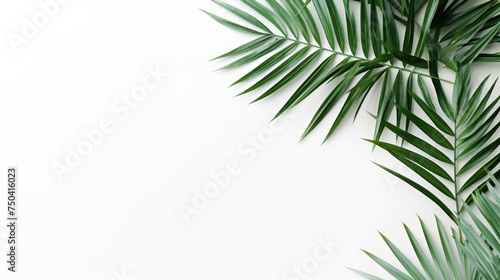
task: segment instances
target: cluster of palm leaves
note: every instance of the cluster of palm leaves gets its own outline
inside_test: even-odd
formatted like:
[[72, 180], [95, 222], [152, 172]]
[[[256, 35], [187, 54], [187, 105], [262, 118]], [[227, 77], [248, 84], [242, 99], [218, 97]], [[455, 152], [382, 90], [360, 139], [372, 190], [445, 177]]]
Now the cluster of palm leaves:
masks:
[[[472, 218], [472, 223], [461, 217], [457, 218], [458, 230], [453, 230], [450, 236], [440, 220], [436, 218], [438, 238], [433, 238], [432, 233], [424, 222], [420, 219], [421, 229], [426, 242], [419, 242], [414, 232], [404, 225], [405, 230], [419, 263], [414, 263], [394, 244], [385, 236], [381, 234], [383, 239], [399, 262], [404, 271], [368, 252], [364, 252], [395, 278], [409, 280], [415, 279], [424, 280], [428, 279], [445, 280], [454, 279], [459, 280], [495, 280], [500, 278], [500, 198], [497, 191], [492, 188], [500, 188], [500, 182], [490, 174], [492, 179], [487, 186], [492, 194], [492, 198], [488, 198], [484, 195], [473, 195], [473, 200], [479, 211], [479, 215], [466, 206], [466, 210]], [[381, 280], [381, 278], [368, 273], [352, 269], [357, 273], [368, 279]]]
[[[302, 137], [309, 135], [327, 116], [336, 105], [340, 108], [324, 140], [329, 139], [348, 115], [353, 114], [355, 119], [368, 95], [378, 95], [378, 101], [373, 138], [367, 141], [389, 153], [413, 172], [416, 180], [383, 166], [379, 166], [402, 180], [438, 205], [458, 225], [452, 239], [437, 219], [437, 226], [441, 246], [435, 245], [424, 222], [421, 226], [427, 242], [424, 246], [418, 243], [413, 233], [405, 227], [420, 264], [413, 264], [388, 238], [382, 236], [406, 272], [402, 271], [369, 253], [372, 258], [397, 279], [500, 279], [499, 259], [500, 245], [500, 202], [497, 195], [492, 199], [483, 194], [500, 185], [499, 123], [497, 117], [500, 112], [499, 97], [495, 97], [495, 81], [487, 76], [477, 87], [472, 85], [472, 74], [477, 63], [500, 63], [500, 53], [491, 52], [500, 41], [500, 1], [440, 0], [345, 0], [339, 5], [333, 0], [240, 0], [247, 7], [243, 10], [216, 0], [211, 0], [232, 14], [236, 20], [231, 20], [206, 12], [211, 18], [226, 26], [255, 36], [252, 40], [218, 57], [230, 61], [222, 70], [249, 64], [257, 65], [232, 85], [254, 81], [241, 94], [257, 94], [254, 103], [279, 92], [293, 81], [302, 81], [285, 102], [276, 117], [301, 103], [320, 88], [329, 89], [324, 100], [313, 116]], [[455, 75], [453, 82], [441, 77], [439, 71], [445, 67]], [[381, 141], [383, 133], [395, 134], [397, 141], [393, 143]], [[480, 218], [469, 209], [472, 204], [479, 208]], [[467, 212], [475, 228], [463, 218]], [[369, 274], [358, 272], [370, 279], [381, 279]], [[446, 84], [453, 85], [451, 92], [445, 92]]]

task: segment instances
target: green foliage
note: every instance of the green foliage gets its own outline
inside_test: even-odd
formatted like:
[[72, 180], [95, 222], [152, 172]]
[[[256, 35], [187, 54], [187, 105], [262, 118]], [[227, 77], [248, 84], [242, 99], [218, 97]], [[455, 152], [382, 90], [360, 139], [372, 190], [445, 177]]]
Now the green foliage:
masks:
[[[381, 136], [383, 128], [379, 123], [388, 119], [397, 104], [409, 110], [413, 103], [405, 97], [403, 73], [411, 76], [431, 78], [430, 74], [424, 72], [429, 66], [428, 61], [418, 54], [423, 46], [429, 30], [424, 28], [420, 33], [415, 31], [418, 24], [412, 22], [410, 31], [406, 32], [402, 50], [397, 28], [399, 24], [392, 12], [391, 1], [381, 0], [376, 1], [362, 0], [360, 4], [359, 20], [348, 0], [343, 1], [344, 18], [334, 1], [324, 0], [312, 0], [309, 6], [298, 0], [266, 0], [266, 5], [257, 1], [242, 0], [255, 15], [268, 21], [267, 25], [253, 16], [233, 6], [215, 0], [213, 1], [243, 21], [245, 26], [206, 12], [210, 16], [223, 25], [238, 31], [255, 34], [257, 38], [217, 58], [228, 58], [233, 60], [221, 69], [233, 68], [253, 62], [269, 53], [275, 52], [232, 85], [244, 82], [253, 77], [262, 77], [256, 82], [239, 94], [248, 94], [268, 85], [270, 89], [258, 96], [253, 102], [261, 100], [280, 91], [284, 86], [297, 79], [302, 79], [300, 86], [291, 94], [278, 113], [276, 117], [299, 104], [322, 86], [331, 90], [312, 118], [302, 137], [309, 135], [326, 117], [337, 104], [342, 103], [342, 112], [338, 114], [325, 138], [329, 139], [349, 112], [357, 112], [368, 94], [380, 80], [385, 91], [381, 93], [378, 116], [378, 124], [374, 135], [377, 140]], [[393, 83], [397, 83], [402, 90], [395, 95], [392, 93]], [[418, 35], [418, 48], [414, 51], [414, 39]], [[397, 79], [392, 81], [392, 71], [398, 71]], [[430, 26], [430, 18], [427, 17], [422, 24]], [[363, 56], [357, 55], [359, 44], [363, 52]], [[412, 19], [415, 15], [415, 9], [411, 8]], [[309, 70], [310, 75], [302, 75]], [[279, 33], [272, 32], [274, 27]], [[422, 1], [416, 1], [420, 6]], [[327, 38], [325, 43], [321, 38]]]
[[[500, 163], [500, 155], [495, 153], [500, 145], [500, 138], [497, 133], [500, 124], [493, 125], [500, 111], [499, 98], [490, 101], [496, 82], [491, 86], [486, 94], [482, 93], [488, 79], [484, 79], [471, 96], [469, 92], [470, 71], [466, 69], [458, 75], [453, 94], [453, 109], [456, 113], [453, 120], [442, 117], [442, 113], [428, 103], [425, 99], [427, 90], [423, 84], [420, 89], [420, 95], [408, 90], [407, 95], [414, 100], [416, 105], [424, 114], [425, 120], [397, 104], [395, 105], [405, 117], [426, 139], [418, 137], [387, 121], [381, 124], [405, 142], [406, 146], [400, 146], [385, 142], [374, 140], [366, 140], [387, 151], [426, 182], [418, 183], [404, 175], [382, 166], [386, 170], [401, 179], [436, 203], [453, 221], [463, 208], [459, 205], [464, 200], [468, 203], [472, 202], [471, 192], [475, 190], [486, 191], [489, 180], [487, 176], [487, 170], [496, 170]], [[440, 198], [427, 189], [443, 194], [447, 198]], [[453, 170], [451, 175], [445, 170]], [[453, 155], [451, 159], [447, 154]], [[450, 205], [456, 206], [454, 210]], [[409, 143], [411, 147], [406, 148]]]
[[[314, 0], [267, 0], [263, 1], [241, 0], [248, 7], [249, 13], [216, 0], [212, 0], [241, 20], [241, 24], [205, 12], [218, 22], [230, 28], [257, 36], [250, 41], [216, 58], [231, 60], [222, 70], [250, 64], [261, 58], [260, 63], [232, 85], [247, 82], [251, 78], [259, 79], [240, 94], [250, 94], [267, 87], [252, 103], [276, 94], [293, 81], [300, 80], [300, 85], [293, 90], [276, 116], [277, 117], [304, 101], [320, 88], [327, 88], [328, 92], [301, 137], [306, 137], [324, 121], [335, 106], [341, 107], [324, 139], [329, 140], [350, 113], [355, 119], [369, 94], [375, 94], [377, 101], [373, 139], [367, 141], [391, 154], [394, 158], [411, 170], [418, 179], [402, 174], [382, 165], [377, 165], [406, 183], [436, 204], [457, 226], [452, 239], [439, 219], [436, 220], [439, 240], [435, 241], [423, 220], [421, 225], [426, 244], [418, 242], [415, 234], [405, 224], [405, 229], [419, 263], [413, 263], [388, 237], [382, 237], [399, 262], [399, 268], [367, 252], [369, 256], [396, 279], [500, 279], [500, 200], [492, 187], [500, 187], [499, 121], [500, 97], [494, 93], [496, 82], [487, 77], [474, 89], [471, 83], [473, 70], [477, 63], [500, 63], [500, 52], [492, 52], [500, 41], [500, 1], [436, 0], [359, 0], [354, 1]], [[454, 82], [441, 78], [439, 72], [444, 66], [456, 74]], [[382, 141], [383, 132], [395, 135], [396, 143]], [[354, 270], [367, 279], [382, 279], [367, 273]], [[452, 92], [446, 93], [443, 83], [453, 84]], [[472, 224], [463, 219], [466, 214], [472, 218]], [[472, 211], [470, 205], [477, 205], [479, 213]], [[486, 198], [485, 192], [493, 194], [493, 199]]]
[[[406, 234], [411, 244], [417, 261], [412, 261], [395, 245], [385, 236], [381, 234], [382, 238], [398, 261], [395, 266], [369, 252], [364, 252], [396, 279], [405, 280], [446, 280], [450, 279], [463, 280], [487, 280], [500, 279], [500, 198], [497, 191], [493, 187], [500, 188], [500, 184], [491, 173], [488, 184], [493, 198], [489, 198], [484, 194], [475, 194], [473, 199], [479, 211], [479, 215], [466, 206], [467, 211], [470, 215], [472, 222], [462, 217], [458, 219], [459, 232], [452, 230], [452, 236], [447, 231], [440, 220], [436, 218], [438, 238], [434, 238], [432, 233], [424, 222], [420, 220], [422, 235], [425, 241], [420, 243], [416, 232], [412, 231], [408, 226], [404, 225]], [[382, 279], [368, 273], [352, 270], [367, 279]]]
[[477, 215], [466, 205], [468, 214], [470, 215], [474, 224], [478, 231], [464, 219], [459, 219], [459, 225], [465, 237], [465, 242], [459, 244], [461, 249], [469, 259], [473, 266], [484, 279], [500, 279], [500, 198], [492, 187], [500, 188], [500, 182], [495, 177], [490, 175], [492, 180], [487, 185], [493, 197], [491, 200], [484, 195], [475, 195], [472, 197], [481, 215]]

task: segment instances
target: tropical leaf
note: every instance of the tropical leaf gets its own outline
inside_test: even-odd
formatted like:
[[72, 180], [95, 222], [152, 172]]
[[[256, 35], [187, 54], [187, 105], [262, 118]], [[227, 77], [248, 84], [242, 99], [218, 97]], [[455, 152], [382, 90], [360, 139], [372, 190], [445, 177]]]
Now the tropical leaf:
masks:
[[[427, 8], [424, 17], [431, 20], [431, 24], [423, 24], [419, 43], [420, 46], [426, 42], [432, 45], [431, 49], [436, 49], [439, 54], [437, 58], [453, 70], [458, 71], [457, 65], [466, 65], [472, 62], [499, 62], [495, 54], [484, 53], [485, 49], [496, 46], [500, 39], [500, 4], [496, 1], [481, 1], [477, 2], [469, 1], [442, 1], [436, 0], [428, 2]], [[417, 48], [417, 57], [419, 50], [423, 50], [423, 47]]]
[[[233, 84], [243, 83], [258, 76], [259, 80], [240, 94], [245, 94], [269, 86], [265, 92], [258, 95], [254, 102], [264, 99], [281, 91], [283, 87], [293, 81], [302, 79], [302, 83], [293, 93], [277, 114], [280, 115], [299, 104], [320, 88], [327, 88], [331, 93], [327, 95], [304, 132], [303, 137], [307, 136], [322, 122], [328, 119], [327, 116], [335, 106], [342, 106], [342, 113], [337, 115], [325, 139], [329, 139], [350, 112], [359, 111], [369, 93], [381, 82], [383, 89], [380, 94], [375, 133], [375, 140], [380, 138], [385, 127], [380, 124], [389, 118], [396, 104], [411, 111], [413, 99], [406, 94], [406, 88], [412, 84], [414, 75], [419, 82], [424, 78], [442, 81], [425, 72], [430, 63], [418, 52], [413, 52], [413, 41], [415, 36], [421, 38], [417, 49], [423, 48], [431, 24], [432, 14], [423, 19], [428, 31], [417, 31], [418, 22], [401, 24], [400, 17], [393, 14], [394, 0], [362, 0], [357, 14], [348, 0], [343, 1], [343, 6], [329, 0], [312, 0], [305, 3], [301, 0], [266, 0], [266, 3], [244, 0], [249, 11], [244, 11], [217, 0], [213, 1], [236, 16], [242, 23], [237, 23], [206, 12], [218, 22], [226, 26], [243, 32], [257, 34], [256, 38], [217, 58], [224, 58], [232, 60], [221, 69], [233, 68], [248, 64], [265, 57], [264, 61], [256, 66]], [[414, 0], [400, 8], [404, 8], [405, 14], [414, 19], [424, 4], [422, 0]], [[408, 130], [410, 122], [402, 123], [402, 112], [396, 108], [398, 116], [398, 127]], [[402, 40], [398, 34], [398, 26], [411, 27]], [[365, 56], [355, 55], [360, 44]], [[404, 74], [411, 76], [407, 85], [403, 80]], [[279, 33], [273, 33], [272, 28], [278, 29]], [[321, 41], [324, 35], [326, 42]], [[313, 74], [302, 75], [308, 72]]]
[[[489, 278], [479, 278], [475, 268], [471, 265], [471, 261], [467, 258], [462, 257], [464, 254], [464, 248], [455, 241], [450, 232], [445, 229], [441, 221], [436, 216], [436, 229], [438, 233], [438, 238], [435, 238], [433, 233], [429, 229], [427, 225], [419, 218], [421, 229], [420, 234], [425, 242], [419, 241], [417, 232], [413, 231], [404, 223], [404, 227], [407, 237], [412, 247], [415, 261], [410, 260], [408, 253], [404, 252], [387, 237], [381, 234], [384, 241], [397, 260], [397, 264], [392, 264], [384, 260], [369, 252], [364, 252], [381, 267], [396, 279], [401, 280], [447, 280], [451, 279], [458, 280], [485, 280]], [[375, 279], [369, 277], [377, 277], [365, 272], [353, 271], [367, 279]]]
[[[324, 140], [329, 140], [351, 111], [356, 116], [371, 93], [379, 94], [373, 99], [377, 101], [373, 139], [367, 141], [389, 153], [402, 164], [409, 168], [419, 180], [414, 179], [379, 164], [381, 168], [400, 179], [432, 201], [459, 227], [452, 237], [436, 217], [438, 239], [433, 236], [424, 223], [420, 221], [425, 243], [419, 242], [416, 234], [405, 225], [405, 230], [418, 262], [414, 262], [386, 236], [381, 236], [398, 261], [396, 266], [366, 251], [367, 255], [397, 279], [486, 279], [500, 279], [500, 199], [495, 193], [492, 201], [482, 194], [488, 191], [494, 193], [494, 187], [500, 187], [500, 144], [498, 116], [500, 112], [500, 96], [494, 97], [495, 81], [485, 93], [489, 80], [488, 76], [472, 91], [473, 66], [478, 62], [500, 62], [500, 51], [494, 51], [500, 41], [500, 1], [434, 0], [357, 0], [359, 12], [354, 11], [350, 0], [274, 0], [258, 1], [242, 0], [250, 10], [245, 11], [217, 0], [212, 0], [244, 23], [239, 23], [205, 12], [213, 19], [230, 28], [255, 36], [248, 42], [216, 58], [230, 60], [222, 69], [229, 69], [262, 61], [233, 84], [246, 83], [253, 77], [258, 80], [240, 94], [258, 94], [252, 103], [282, 92], [284, 87], [295, 81], [299, 82], [275, 117], [300, 104], [320, 88], [326, 89], [326, 94], [301, 137], [306, 137], [328, 118], [335, 106], [341, 106]], [[444, 66], [456, 73], [454, 83], [442, 78], [439, 73]], [[382, 141], [385, 130], [395, 135], [396, 143]], [[352, 270], [368, 279], [382, 279], [369, 273]], [[453, 84], [453, 91], [448, 94], [443, 86], [445, 82]], [[479, 214], [472, 211], [468, 204], [478, 205]], [[471, 217], [472, 223], [462, 218], [465, 211]], [[405, 28], [404, 38], [399, 37], [399, 28]], [[433, 84], [433, 90], [429, 89], [427, 78]], [[357, 54], [361, 47], [363, 56]]]
[[[259, 101], [276, 94], [293, 81], [301, 80], [275, 117], [300, 104], [320, 88], [326, 88], [328, 92], [303, 133], [302, 138], [307, 136], [326, 120], [335, 106], [342, 106], [324, 139], [329, 140], [352, 110], [356, 117], [372, 89], [378, 88], [378, 102], [372, 144], [386, 150], [424, 181], [418, 182], [384, 167], [390, 173], [401, 179], [433, 201], [454, 221], [462, 209], [462, 200], [472, 203], [470, 194], [475, 190], [487, 190], [486, 168], [498, 176], [500, 161], [498, 151], [500, 140], [497, 134], [500, 125], [496, 122], [500, 109], [500, 97], [492, 98], [496, 82], [484, 93], [488, 77], [471, 93], [471, 79], [473, 63], [487, 57], [482, 51], [500, 39], [500, 3], [494, 2], [466, 5], [464, 1], [419, 0], [360, 0], [358, 21], [349, 0], [339, 2], [324, 0], [266, 0], [266, 5], [257, 1], [243, 1], [251, 10], [247, 12], [214, 0], [244, 22], [243, 25], [209, 14], [218, 22], [239, 31], [256, 34], [257, 38], [219, 57], [233, 60], [223, 68], [239, 67], [264, 57], [263, 61], [234, 83], [243, 83], [252, 78], [260, 77], [258, 81], [239, 94], [248, 94], [268, 86], [266, 90], [259, 93], [253, 102]], [[444, 80], [439, 77], [440, 61], [457, 73], [452, 94], [447, 94], [443, 86]], [[401, 146], [381, 141], [383, 134], [388, 129], [401, 141]], [[402, 47], [397, 32], [398, 25], [406, 27]], [[355, 55], [359, 43], [365, 57]], [[435, 90], [428, 89], [426, 78], [430, 78]], [[416, 137], [411, 128], [420, 131], [424, 137]], [[414, 106], [423, 112], [423, 116], [413, 113]], [[281, 34], [274, 34], [269, 26], [274, 26]], [[326, 43], [321, 40], [321, 32], [326, 38]], [[414, 86], [415, 78], [418, 86], [416, 93]], [[395, 124], [389, 122], [395, 114]], [[358, 42], [358, 26], [361, 34]], [[347, 42], [350, 52], [345, 51]], [[435, 191], [445, 196], [436, 196]]]
[[[457, 219], [458, 231], [452, 229], [451, 233], [445, 229], [442, 222], [436, 217], [437, 237], [432, 233], [424, 222], [419, 218], [421, 229], [421, 238], [404, 223], [404, 228], [409, 241], [412, 247], [414, 257], [411, 261], [408, 253], [404, 252], [387, 237], [381, 234], [384, 241], [397, 260], [396, 264], [392, 264], [367, 251], [363, 251], [382, 268], [398, 280], [446, 280], [450, 279], [459, 280], [487, 280], [500, 279], [500, 198], [499, 193], [500, 183], [491, 172], [488, 187], [492, 196], [488, 197], [480, 193], [474, 193], [473, 198], [474, 202], [478, 209], [477, 213], [468, 206], [464, 206], [471, 219], [461, 217]], [[352, 269], [356, 273], [367, 279], [382, 279], [372, 274]]]
[[[454, 221], [463, 210], [463, 202], [472, 203], [470, 193], [476, 190], [486, 190], [488, 185], [487, 170], [495, 172], [500, 168], [500, 156], [498, 151], [500, 146], [500, 138], [497, 133], [500, 124], [494, 122], [500, 113], [499, 98], [490, 101], [496, 82], [492, 84], [487, 92], [483, 93], [488, 77], [479, 85], [471, 96], [470, 91], [470, 69], [465, 69], [457, 78], [454, 88], [452, 105], [456, 115], [451, 118], [443, 117], [444, 113], [430, 106], [429, 93], [422, 81], [420, 95], [408, 90], [408, 95], [414, 100], [414, 104], [424, 113], [424, 119], [397, 104], [397, 108], [406, 119], [426, 137], [422, 138], [415, 136], [415, 131], [405, 131], [398, 126], [399, 121], [396, 117], [396, 125], [384, 119], [381, 124], [405, 142], [404, 147], [385, 142], [379, 141], [379, 134], [372, 140], [366, 140], [389, 152], [392, 156], [411, 170], [417, 176], [424, 180], [424, 183], [418, 183], [406, 176], [384, 167], [382, 168], [401, 179], [437, 204]], [[437, 191], [446, 197], [439, 198], [432, 194]]]
[[497, 191], [493, 189], [494, 185], [498, 191], [500, 187], [500, 182], [496, 179], [494, 175], [490, 173], [490, 180], [487, 184], [493, 198], [489, 198], [482, 194], [475, 193], [473, 196], [474, 204], [477, 206], [479, 214], [477, 214], [466, 205], [466, 209], [472, 220], [473, 227], [466, 219], [460, 218], [458, 222], [459, 226], [462, 231], [465, 238], [465, 242], [461, 243], [461, 248], [469, 258], [471, 262], [484, 279], [500, 279], [500, 197]]

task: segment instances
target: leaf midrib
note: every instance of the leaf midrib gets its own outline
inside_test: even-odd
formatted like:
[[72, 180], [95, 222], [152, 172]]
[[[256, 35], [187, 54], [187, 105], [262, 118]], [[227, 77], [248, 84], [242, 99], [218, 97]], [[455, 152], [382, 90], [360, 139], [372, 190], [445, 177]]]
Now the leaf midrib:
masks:
[[[367, 58], [357, 56], [339, 51], [334, 50], [317, 45], [284, 36], [271, 33], [264, 33], [262, 34], [273, 36], [282, 39], [288, 40], [288, 41], [304, 45], [332, 53], [346, 57], [349, 57], [358, 60], [369, 62], [374, 61]], [[433, 76], [426, 73], [413, 70], [403, 67], [396, 66], [391, 64], [383, 63], [378, 63], [392, 69], [399, 70], [412, 74], [414, 74], [432, 79], [436, 79], [449, 84], [453, 85], [455, 83], [449, 80]]]

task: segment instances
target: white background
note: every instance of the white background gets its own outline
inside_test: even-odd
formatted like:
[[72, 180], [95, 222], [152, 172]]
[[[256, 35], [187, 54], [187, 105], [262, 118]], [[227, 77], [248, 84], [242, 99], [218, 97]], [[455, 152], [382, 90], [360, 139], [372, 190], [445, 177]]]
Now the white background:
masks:
[[[323, 125], [305, 141], [296, 143], [327, 91], [322, 90], [284, 117], [288, 123], [282, 131], [275, 133], [253, 159], [239, 150], [250, 138], [266, 132], [273, 114], [285, 101], [294, 85], [272, 98], [251, 106], [247, 105], [256, 95], [232, 98], [245, 87], [227, 87], [250, 67], [233, 71], [211, 72], [225, 64], [210, 59], [252, 38], [221, 27], [198, 9], [203, 8], [221, 16], [228, 15], [207, 1], [123, 0], [73, 0], [61, 6], [57, 14], [16, 52], [8, 37], [12, 32], [20, 35], [24, 17], [31, 19], [41, 8], [37, 1], [3, 1], [0, 5], [0, 130], [0, 173], [12, 164], [19, 167], [19, 229], [18, 274], [7, 273], [4, 261], [0, 266], [0, 279], [49, 280], [117, 280], [282, 279], [289, 269], [311, 256], [318, 245], [317, 238], [331, 238], [339, 246], [307, 279], [360, 279], [347, 266], [386, 276], [359, 248], [365, 249], [392, 260], [391, 255], [378, 234], [378, 229], [409, 250], [401, 221], [418, 230], [417, 214], [432, 225], [434, 212], [446, 220], [437, 208], [412, 189], [387, 175], [369, 161], [376, 160], [401, 171], [407, 172], [381, 151], [371, 152], [371, 145], [361, 140], [372, 136], [373, 121], [365, 111], [375, 112], [376, 96], [369, 98], [356, 123], [343, 125], [331, 142], [320, 145], [330, 123]], [[213, 181], [209, 173], [223, 171], [232, 160], [238, 162], [240, 171], [208, 206], [186, 223], [178, 208], [180, 204], [190, 205], [196, 191]], [[85, 138], [81, 131], [96, 129], [100, 121], [109, 117], [115, 129], [60, 181], [53, 169], [54, 162], [65, 163], [68, 147], [72, 149]], [[147, 69], [158, 67], [170, 75], [122, 120], [110, 107], [123, 94], [127, 94], [147, 76]], [[0, 227], [1, 260], [5, 259], [6, 227]], [[5, 215], [6, 191], [0, 191], [1, 218]]]

